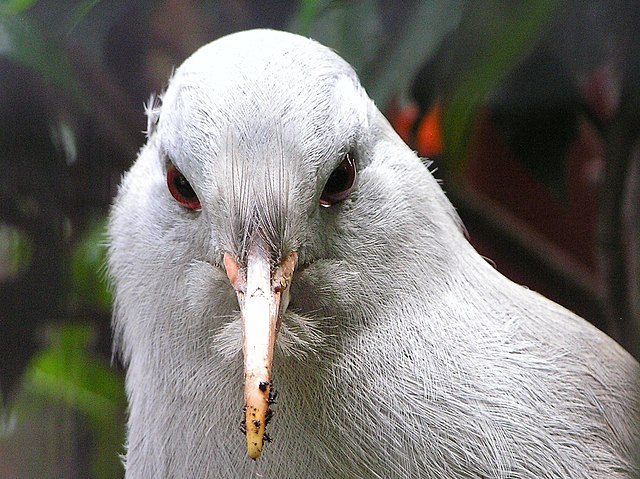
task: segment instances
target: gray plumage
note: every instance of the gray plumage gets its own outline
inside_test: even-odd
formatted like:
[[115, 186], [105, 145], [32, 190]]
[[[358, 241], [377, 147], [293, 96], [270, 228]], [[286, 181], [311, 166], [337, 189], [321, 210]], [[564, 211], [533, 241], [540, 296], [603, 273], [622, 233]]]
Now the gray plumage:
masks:
[[[455, 211], [430, 173], [394, 131], [364, 92], [352, 68], [332, 51], [308, 39], [281, 32], [258, 30], [230, 35], [201, 48], [176, 71], [160, 103], [149, 108], [149, 140], [123, 181], [111, 214], [109, 268], [116, 295], [114, 326], [116, 348], [128, 369], [126, 385], [130, 403], [126, 465], [128, 478], [174, 477], [355, 478], [638, 478], [639, 367], [636, 361], [612, 340], [574, 314], [501, 276], [466, 242]], [[299, 254], [276, 346], [272, 377], [279, 394], [268, 433], [273, 439], [256, 462], [247, 458], [246, 441], [241, 432], [243, 376], [242, 334], [238, 300], [222, 263], [225, 252], [238, 259], [241, 268], [252, 240], [259, 232], [271, 247], [275, 263], [292, 250]], [[327, 179], [348, 151], [355, 157], [359, 177], [348, 199], [326, 209], [318, 201]], [[185, 175], [202, 203], [202, 212], [189, 211], [171, 198], [166, 179], [169, 160]]]

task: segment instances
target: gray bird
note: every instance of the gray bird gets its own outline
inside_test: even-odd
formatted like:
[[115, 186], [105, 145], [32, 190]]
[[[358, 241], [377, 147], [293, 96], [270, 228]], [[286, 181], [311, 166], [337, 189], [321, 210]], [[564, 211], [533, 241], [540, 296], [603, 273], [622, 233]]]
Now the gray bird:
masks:
[[466, 242], [458, 216], [429, 171], [396, 134], [366, 94], [351, 67], [334, 52], [309, 39], [282, 32], [256, 30], [229, 35], [199, 49], [177, 69], [164, 95], [148, 108], [148, 141], [124, 179], [110, 216], [109, 272], [115, 289], [114, 343], [126, 366], [129, 409], [126, 469], [128, 478], [589, 478], [639, 477], [639, 364], [617, 344], [578, 316], [500, 275]]

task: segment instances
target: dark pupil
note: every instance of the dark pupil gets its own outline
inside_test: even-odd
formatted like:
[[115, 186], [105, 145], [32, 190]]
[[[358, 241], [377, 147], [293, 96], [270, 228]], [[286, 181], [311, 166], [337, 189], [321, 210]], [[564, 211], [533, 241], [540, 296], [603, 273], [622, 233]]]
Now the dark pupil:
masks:
[[325, 192], [329, 195], [335, 193], [342, 192], [345, 188], [349, 186], [348, 184], [350, 177], [350, 172], [349, 170], [350, 166], [347, 162], [343, 162], [338, 168], [336, 168], [330, 176], [325, 186]]
[[189, 183], [183, 175], [177, 175], [174, 180], [174, 184], [178, 192], [185, 198], [189, 199], [195, 197], [196, 195]]

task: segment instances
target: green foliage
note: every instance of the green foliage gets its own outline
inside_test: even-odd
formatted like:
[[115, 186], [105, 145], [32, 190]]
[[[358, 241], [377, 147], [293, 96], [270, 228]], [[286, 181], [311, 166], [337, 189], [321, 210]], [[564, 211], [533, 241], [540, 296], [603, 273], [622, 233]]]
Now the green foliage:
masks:
[[[124, 419], [126, 400], [122, 375], [111, 367], [109, 362], [92, 349], [96, 331], [94, 326], [89, 323], [68, 323], [49, 327], [45, 330], [46, 345], [32, 357], [22, 379], [20, 393], [12, 403], [11, 408], [0, 412], [0, 438], [7, 439], [29, 418], [41, 415], [53, 405], [73, 411], [86, 421], [92, 441], [90, 449], [92, 453], [91, 463], [92, 477], [100, 479], [120, 477], [123, 471], [118, 454], [125, 440]], [[102, 218], [92, 223], [74, 249], [71, 256], [72, 285], [70, 310], [109, 312], [111, 303], [111, 296], [103, 279], [106, 255], [105, 236], [106, 219]], [[17, 230], [0, 226], [0, 238], [3, 242], [2, 249], [7, 249], [8, 265], [21, 264], [28, 260], [30, 253], [29, 246]]]
[[6, 57], [42, 76], [44, 80], [60, 88], [82, 108], [87, 109], [88, 102], [85, 94], [81, 88], [71, 65], [70, 60], [61, 44], [45, 36], [40, 28], [24, 15], [0, 15], [0, 57]]
[[405, 27], [397, 38], [392, 38], [384, 30], [383, 13], [379, 2], [374, 0], [302, 0], [296, 16], [288, 27], [290, 31], [309, 36], [334, 49], [354, 67], [368, 93], [383, 110], [392, 95], [405, 92], [422, 63], [433, 54], [443, 37], [457, 25], [465, 3], [463, 0], [432, 0], [418, 3], [408, 15]]
[[[116, 452], [115, 445], [124, 443], [123, 415], [126, 402], [122, 378], [110, 366], [108, 362], [97, 357], [88, 350], [94, 335], [91, 326], [70, 324], [57, 327], [51, 327], [48, 332], [48, 345], [32, 358], [23, 382], [24, 394], [32, 399], [57, 403], [77, 411], [88, 420], [95, 438], [94, 458], [92, 466], [96, 478], [117, 477], [121, 468]], [[32, 404], [28, 401], [21, 401], [18, 405]]]
[[451, 170], [455, 172], [461, 169], [467, 150], [477, 112], [488, 96], [511, 69], [528, 53], [535, 43], [543, 27], [547, 25], [561, 0], [538, 0], [530, 2], [512, 2], [508, 0], [487, 0], [480, 2], [472, 2], [466, 12], [460, 28], [471, 35], [476, 34], [468, 44], [465, 56], [466, 61], [460, 68], [455, 84], [449, 89], [449, 95], [444, 107], [443, 127], [445, 155]]
[[[335, 49], [355, 67], [371, 96], [383, 110], [392, 94], [405, 91], [419, 68], [437, 49], [445, 35], [456, 27], [465, 9], [462, 27], [480, 33], [449, 92], [444, 112], [444, 134], [446, 158], [459, 168], [466, 151], [476, 113], [481, 104], [505, 75], [526, 53], [561, 0], [537, 0], [532, 2], [437, 0], [416, 3], [399, 38], [385, 43], [380, 2], [373, 0], [301, 0], [298, 13], [289, 29], [314, 38]], [[116, 477], [122, 472], [116, 453], [124, 442], [124, 413], [126, 402], [122, 377], [91, 349], [95, 331], [90, 324], [68, 324], [48, 328], [47, 345], [33, 357], [24, 377], [22, 398], [13, 405], [18, 417], [45, 403], [55, 403], [71, 409], [86, 418], [96, 441], [92, 466], [96, 478]], [[67, 94], [70, 100], [85, 110], [89, 104], [61, 39], [48, 38], [38, 24], [25, 15], [36, 0], [3, 0], [0, 4], [0, 57], [7, 58], [27, 68]], [[72, 287], [69, 311], [97, 310], [104, 313], [110, 309], [112, 297], [103, 279], [106, 251], [104, 236], [106, 221], [102, 219], [92, 223], [71, 254]], [[31, 245], [20, 232], [0, 225], [0, 258], [14, 270], [19, 271], [28, 266], [31, 256]], [[68, 31], [72, 30], [100, 0], [87, 0], [76, 3]], [[12, 427], [13, 418], [0, 411], [0, 435]]]
[[33, 254], [33, 246], [28, 236], [22, 231], [6, 224], [0, 223], [0, 265], [5, 269], [0, 268], [0, 278], [6, 276], [13, 277], [19, 274], [28, 268]]
[[106, 262], [107, 249], [105, 241], [106, 229], [106, 219], [103, 218], [91, 224], [73, 252], [71, 261], [72, 281], [72, 302], [79, 306], [96, 308], [105, 312], [111, 311], [112, 297], [104, 278], [104, 269]]
[[81, 2], [76, 6], [72, 21], [70, 26], [68, 30], [70, 34], [76, 27], [79, 23], [83, 21], [88, 14], [100, 3], [100, 0], [86, 0]]
[[35, 2], [35, 0], [2, 0], [0, 3], [0, 15], [12, 15], [17, 14], [29, 9]]
[[310, 36], [324, 44], [336, 50], [359, 71], [372, 59], [380, 45], [383, 37], [378, 30], [380, 22], [380, 14], [378, 2], [371, 0], [341, 1], [336, 0], [303, 0], [297, 15], [290, 26], [289, 30], [306, 36]]
[[[310, 35], [312, 25], [317, 16], [321, 1], [319, 0], [301, 0], [299, 9], [296, 20], [298, 33], [306, 36]], [[325, 5], [328, 2], [324, 2]]]
[[521, 59], [530, 51], [544, 27], [549, 23], [562, 0], [538, 0], [527, 2], [504, 0], [479, 0], [468, 2], [460, 0], [435, 0], [419, 2], [408, 16], [405, 27], [400, 37], [385, 44], [385, 34], [380, 30], [382, 23], [379, 2], [371, 0], [342, 1], [338, 0], [302, 0], [297, 14], [290, 26], [290, 30], [314, 38], [338, 51], [357, 71], [363, 84], [374, 101], [383, 109], [393, 94], [405, 93], [420, 66], [434, 54], [447, 34], [457, 28], [456, 35], [469, 35], [455, 66], [456, 74], [451, 85], [442, 85], [447, 94], [443, 122], [445, 158], [453, 172], [462, 167], [477, 112], [498, 84]]
[[[32, 357], [23, 376], [19, 392], [8, 409], [0, 411], [0, 438], [11, 440], [11, 434], [33, 427], [29, 419], [47, 413], [53, 406], [72, 411], [85, 421], [92, 441], [90, 449], [93, 455], [91, 459], [92, 476], [98, 478], [121, 477], [123, 469], [118, 456], [124, 442], [124, 414], [126, 403], [122, 375], [111, 367], [108, 361], [91, 348], [96, 330], [89, 322], [78, 324], [85, 318], [76, 318], [73, 323], [46, 327], [46, 345]], [[45, 28], [32, 19], [27, 10], [36, 2], [24, 0], [10, 0], [0, 3], [0, 57], [18, 64], [39, 76], [46, 83], [59, 89], [74, 106], [85, 111], [89, 103], [65, 48], [64, 38], [52, 38]], [[70, 317], [81, 312], [101, 312], [108, 315], [111, 304], [111, 295], [103, 280], [106, 251], [104, 244], [105, 219], [100, 219], [91, 224], [70, 255], [71, 286], [67, 310]], [[0, 223], [0, 263], [7, 270], [0, 273], [11, 276], [17, 275], [31, 264], [32, 246], [26, 235], [12, 227]], [[70, 31], [98, 1], [91, 0], [78, 3]], [[63, 134], [64, 123], [58, 126]]]
[[418, 2], [413, 12], [409, 13], [405, 27], [398, 39], [384, 55], [378, 59], [379, 64], [366, 75], [364, 80], [368, 91], [378, 106], [385, 109], [391, 96], [406, 93], [420, 68], [437, 50], [443, 40], [458, 24], [466, 4], [466, 0], [431, 0]]

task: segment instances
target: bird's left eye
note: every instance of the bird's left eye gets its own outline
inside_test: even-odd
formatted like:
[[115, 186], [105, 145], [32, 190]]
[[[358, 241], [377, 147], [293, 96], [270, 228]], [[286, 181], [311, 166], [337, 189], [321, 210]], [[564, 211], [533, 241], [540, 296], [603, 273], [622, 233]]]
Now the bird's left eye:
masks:
[[167, 184], [171, 194], [180, 204], [189, 209], [196, 211], [201, 210], [201, 203], [195, 192], [186, 178], [172, 163], [167, 170]]
[[320, 205], [324, 207], [329, 207], [347, 198], [350, 194], [356, 179], [356, 168], [352, 155], [347, 153], [341, 163], [332, 173], [326, 183], [320, 198]]

